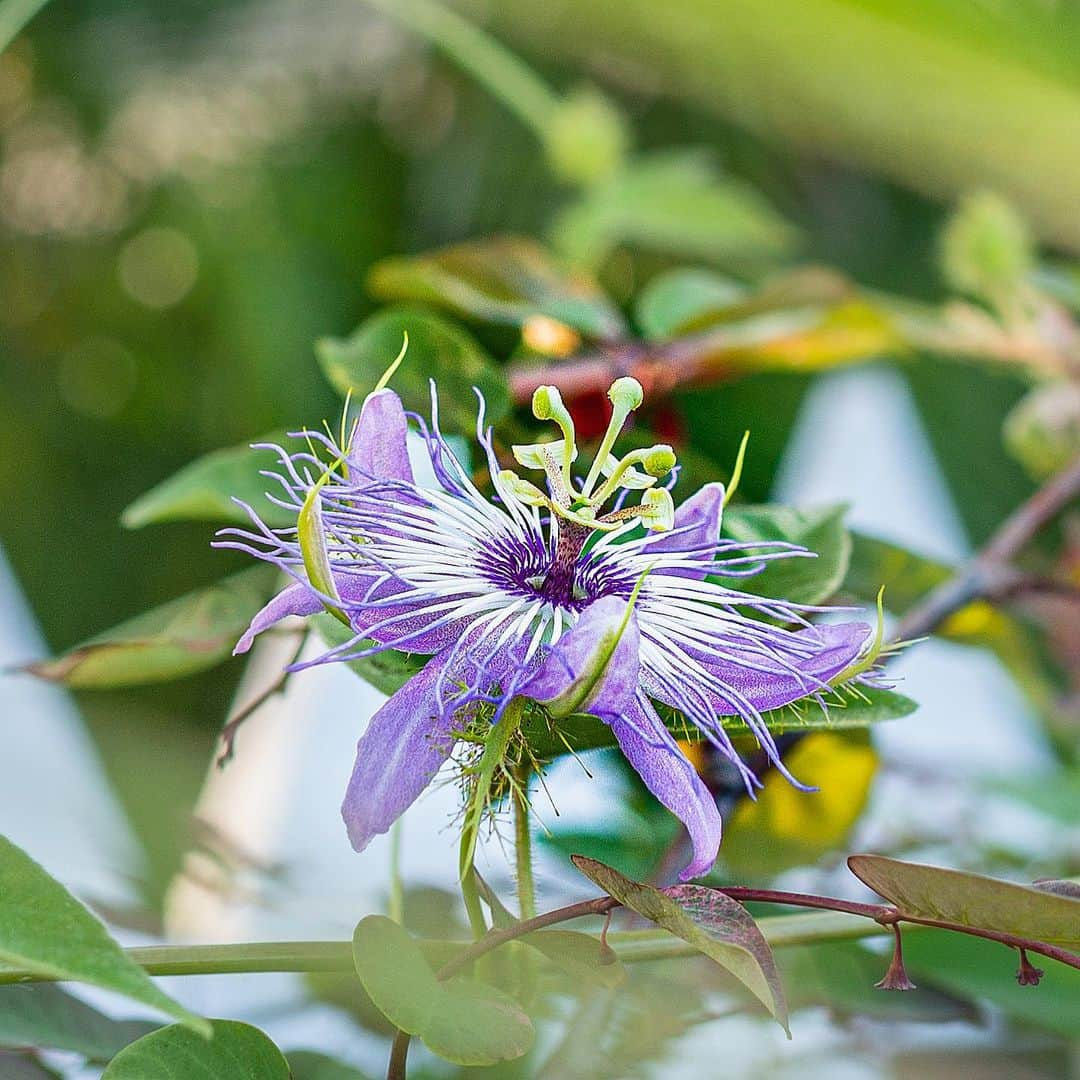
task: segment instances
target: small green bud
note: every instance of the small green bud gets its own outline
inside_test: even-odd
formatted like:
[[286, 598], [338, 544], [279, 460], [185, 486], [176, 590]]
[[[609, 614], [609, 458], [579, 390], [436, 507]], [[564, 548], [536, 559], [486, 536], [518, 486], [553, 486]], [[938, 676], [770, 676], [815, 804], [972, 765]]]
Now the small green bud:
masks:
[[964, 199], [947, 224], [942, 237], [942, 267], [945, 278], [951, 287], [995, 306], [1022, 286], [1035, 261], [1033, 240], [1025, 222], [1009, 202], [991, 192], [979, 192]]
[[632, 377], [627, 376], [617, 379], [611, 386], [608, 392], [608, 396], [616, 410], [623, 410], [627, 413], [634, 411], [643, 403], [643, 389], [639, 381]]
[[594, 88], [584, 87], [562, 100], [552, 113], [545, 132], [546, 151], [551, 168], [560, 179], [572, 184], [589, 185], [608, 179], [616, 173], [624, 163], [629, 145], [629, 132], [623, 115], [612, 102]]
[[643, 456], [641, 462], [644, 471], [652, 477], [661, 477], [667, 475], [674, 467], [677, 461], [676, 455], [670, 446], [663, 444], [659, 444], [649, 449]]

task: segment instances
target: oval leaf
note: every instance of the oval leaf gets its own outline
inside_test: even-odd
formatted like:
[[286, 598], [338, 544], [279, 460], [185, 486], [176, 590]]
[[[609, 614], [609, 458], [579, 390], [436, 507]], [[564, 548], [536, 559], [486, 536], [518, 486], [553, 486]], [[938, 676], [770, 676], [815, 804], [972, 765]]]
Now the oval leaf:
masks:
[[471, 431], [476, 427], [477, 402], [472, 387], [481, 390], [487, 403], [486, 420], [492, 424], [506, 414], [510, 406], [509, 392], [503, 374], [479, 344], [465, 330], [421, 306], [393, 306], [371, 316], [348, 339], [323, 339], [315, 345], [319, 362], [330, 383], [342, 394], [350, 391], [362, 397], [370, 392], [400, 349], [406, 332], [409, 340], [408, 353], [393, 379], [393, 387], [408, 409], [426, 416], [430, 410], [429, 378], [438, 379], [443, 428]]
[[28, 970], [45, 979], [70, 980], [92, 984], [121, 994], [182, 1021], [197, 1033], [196, 1038], [210, 1033], [210, 1024], [189, 1012], [162, 991], [108, 933], [102, 923], [26, 853], [0, 835], [0, 962]]
[[[715, 891], [696, 887], [687, 887], [686, 896], [689, 909], [676, 897], [625, 877], [613, 868], [576, 854], [571, 859], [580, 871], [612, 897], [669, 932], [681, 938], [712, 959], [746, 986], [787, 1031], [788, 1027], [786, 1006], [769, 947], [748, 912], [736, 902], [725, 896], [721, 902], [705, 896]], [[740, 916], [728, 904], [740, 910]]]
[[445, 307], [458, 314], [486, 321], [519, 325], [538, 315], [550, 317], [594, 338], [618, 338], [625, 327], [616, 307], [589, 278], [564, 272], [549, 254], [531, 240], [514, 237], [503, 237], [458, 245], [416, 257], [387, 259], [375, 265], [367, 281], [371, 292], [382, 299], [420, 301]]
[[42, 678], [79, 688], [103, 689], [168, 681], [210, 668], [230, 657], [236, 641], [271, 594], [278, 573], [274, 567], [262, 565], [232, 575], [214, 585], [190, 593], [125, 622], [51, 660], [26, 665], [25, 670]]
[[203, 1040], [180, 1025], [171, 1025], [141, 1038], [119, 1053], [105, 1070], [101, 1080], [290, 1080], [289, 1066], [284, 1057], [268, 1036], [253, 1026], [236, 1021], [212, 1020], [212, 1038]]
[[[269, 527], [283, 527], [293, 523], [294, 515], [264, 498], [270, 484], [259, 472], [276, 465], [277, 455], [267, 450], [253, 450], [249, 444], [217, 450], [198, 458], [136, 499], [122, 512], [121, 521], [126, 528], [137, 529], [150, 524], [178, 521], [203, 521], [249, 524], [248, 514], [232, 500], [238, 498], [252, 506]], [[282, 443], [286, 437], [281, 431], [253, 441], [260, 443]]]
[[702, 269], [682, 268], [663, 273], [652, 279], [638, 297], [635, 308], [636, 322], [647, 340], [663, 340], [695, 329], [699, 321], [721, 319], [725, 309], [740, 310], [737, 306], [747, 295], [746, 287], [726, 276]]
[[860, 854], [849, 857], [848, 866], [860, 880], [899, 909], [905, 915], [975, 927], [1070, 947], [1080, 946], [1080, 898], [986, 877], [969, 872], [906, 862], [881, 856]]
[[534, 1034], [531, 1022], [514, 1000], [495, 988], [468, 978], [456, 978], [440, 984], [425, 960], [419, 946], [401, 926], [384, 916], [372, 915], [362, 920], [355, 929], [353, 943], [354, 962], [362, 985], [378, 1009], [398, 1028], [420, 1038], [435, 1053], [459, 1065], [490, 1065], [522, 1056], [531, 1046]]

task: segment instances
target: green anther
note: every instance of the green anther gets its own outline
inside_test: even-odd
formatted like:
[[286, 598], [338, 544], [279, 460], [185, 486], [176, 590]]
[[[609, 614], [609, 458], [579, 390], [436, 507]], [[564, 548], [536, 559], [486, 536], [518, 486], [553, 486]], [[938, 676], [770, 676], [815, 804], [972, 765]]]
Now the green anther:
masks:
[[669, 531], [674, 527], [675, 507], [670, 493], [665, 488], [657, 488], [646, 491], [642, 497], [640, 518], [648, 530], [658, 532]]
[[549, 498], [540, 488], [519, 476], [511, 470], [502, 470], [499, 474], [499, 482], [506, 487], [510, 494], [520, 502], [533, 506], [549, 506], [550, 502]]
[[557, 387], [549, 385], [538, 386], [533, 394], [532, 405], [533, 415], [540, 420], [551, 420], [557, 424], [565, 436], [562, 445], [562, 472], [567, 488], [571, 488], [570, 475], [570, 466], [576, 457], [575, 430], [572, 418], [562, 399]]
[[624, 377], [616, 380], [609, 389], [608, 396], [613, 406], [613, 413], [610, 421], [584, 485], [582, 495], [587, 498], [595, 485], [611, 452], [613, 446], [629, 415], [641, 405], [643, 398], [643, 391], [640, 383], [632, 377]]
[[627, 376], [617, 379], [608, 390], [608, 397], [616, 409], [625, 409], [627, 414], [639, 408], [643, 400], [643, 389], [639, 381], [632, 377]]
[[[620, 486], [629, 489], [644, 489], [652, 486], [656, 483], [656, 478], [640, 472], [632, 467], [624, 471], [620, 479]], [[619, 468], [619, 462], [614, 456], [609, 454], [601, 470], [605, 478], [609, 477]]]
[[589, 500], [595, 505], [602, 505], [621, 485], [621, 480], [625, 473], [635, 465], [641, 465], [645, 472], [652, 477], [660, 477], [669, 473], [676, 463], [677, 459], [672, 447], [662, 444], [633, 451], [622, 459], [599, 491]]

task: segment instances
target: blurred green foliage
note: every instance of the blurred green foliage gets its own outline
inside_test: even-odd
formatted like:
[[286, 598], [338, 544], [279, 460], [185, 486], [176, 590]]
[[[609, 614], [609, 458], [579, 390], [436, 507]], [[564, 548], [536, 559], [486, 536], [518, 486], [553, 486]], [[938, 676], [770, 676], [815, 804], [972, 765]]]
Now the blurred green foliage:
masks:
[[[493, 26], [526, 46], [557, 107], [549, 129], [532, 129], [450, 58], [357, 5], [96, 0], [47, 8], [0, 59], [0, 497], [0, 540], [56, 654], [151, 608], [150, 637], [168, 637], [173, 600], [245, 566], [239, 555], [209, 550], [211, 524], [235, 513], [220, 493], [258, 494], [242, 447], [260, 433], [335, 420], [344, 388], [366, 389], [411, 332], [409, 404], [424, 409], [428, 369], [443, 384], [448, 430], [471, 425], [470, 384], [480, 381], [508, 433], [532, 424], [506, 393], [500, 364], [541, 362], [552, 331], [537, 315], [560, 320], [566, 352], [621, 342], [633, 329], [652, 343], [703, 331], [725, 332], [708, 385], [677, 387], [631, 437], [678, 441], [686, 487], [728, 475], [745, 428], [754, 433], [739, 496], [763, 504], [807, 389], [837, 359], [898, 358], [969, 538], [976, 545], [1079, 444], [1075, 387], [1077, 268], [1038, 260], [1026, 231], [1065, 252], [1080, 247], [1075, 212], [1080, 161], [1080, 18], [1074, 5], [823, 0], [659, 6], [598, 0], [554, 9], [514, 0], [492, 8]], [[149, 852], [148, 900], [155, 904], [189, 840], [188, 816], [240, 668], [226, 663], [172, 686], [81, 699], [111, 775]], [[868, 949], [816, 948], [788, 958], [805, 1002], [826, 1003], [837, 1013], [968, 1017], [973, 995], [1020, 1023], [1068, 1037], [1076, 987], [1066, 972], [1034, 1006], [971, 942], [914, 938], [908, 966], [937, 993], [909, 1007], [858, 1000], [875, 958]], [[756, 876], [833, 859], [867, 803], [877, 764], [864, 736], [825, 731], [802, 743], [802, 757], [844, 770], [843, 799], [818, 799], [794, 831], [786, 786], [733, 815], [728, 869]], [[589, 991], [544, 1072], [564, 1076], [569, 1063], [636, 1069], [635, 1053], [656, 1053], [704, 1009], [693, 979], [676, 984], [681, 1007], [659, 1017], [648, 996], [672, 992], [661, 976], [629, 994]], [[803, 581], [813, 602], [839, 585], [864, 602], [887, 582], [887, 601], [900, 614], [951, 570], [865, 537], [848, 538], [837, 510], [817, 510], [784, 525], [826, 556], [829, 589]], [[1075, 717], [1060, 707], [1068, 681], [1033, 617], [972, 605], [943, 629], [950, 638], [994, 650], [1037, 706], [1065, 760], [1076, 751]], [[654, 869], [672, 822], [634, 788], [622, 823], [549, 837], [550, 848], [593, 855], [643, 878]], [[1074, 825], [1075, 769], [1044, 782], [1014, 785], [1010, 796], [1057, 813]], [[744, 539], [778, 535], [768, 513], [733, 506], [728, 530]], [[779, 314], [795, 319], [768, 348], [740, 339]], [[376, 657], [364, 676], [389, 688], [407, 669]], [[191, 658], [170, 638], [156, 655], [176, 673]], [[1032, 559], [1040, 573], [1060, 573], [1047, 542]], [[947, 201], [987, 186], [951, 222]], [[600, 1023], [624, 1035], [614, 1048], [593, 1034]], [[937, 310], [952, 288], [966, 295], [963, 307]]]

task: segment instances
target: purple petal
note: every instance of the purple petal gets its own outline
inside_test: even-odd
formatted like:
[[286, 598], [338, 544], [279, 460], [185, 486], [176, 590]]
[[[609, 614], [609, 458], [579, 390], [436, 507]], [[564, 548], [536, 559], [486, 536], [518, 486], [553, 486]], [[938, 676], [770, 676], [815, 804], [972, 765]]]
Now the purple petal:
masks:
[[440, 710], [436, 698], [436, 684], [443, 667], [444, 657], [436, 657], [387, 701], [374, 715], [358, 744], [355, 763], [342, 806], [342, 814], [353, 849], [361, 852], [375, 835], [385, 833], [428, 785], [448, 757], [454, 745], [454, 710]]
[[645, 550], [653, 552], [674, 552], [685, 551], [691, 553], [689, 557], [700, 559], [704, 567], [699, 571], [688, 569], [666, 569], [661, 572], [674, 576], [703, 578], [715, 556], [715, 546], [719, 540], [725, 493], [723, 484], [709, 482], [676, 509], [672, 533], [659, 534], [658, 538], [647, 545]]
[[234, 655], [245, 653], [250, 649], [256, 635], [282, 619], [293, 615], [304, 616], [311, 615], [323, 610], [323, 603], [316, 593], [305, 584], [295, 583], [286, 588], [267, 603], [256, 615], [247, 630], [239, 640], [233, 651]]
[[517, 688], [517, 692], [547, 705], [553, 715], [559, 717], [577, 713], [590, 713], [606, 719], [620, 714], [636, 691], [639, 671], [639, 633], [636, 618], [628, 610], [628, 602], [614, 595], [597, 600], [585, 610], [574, 627], [558, 641], [535, 673]]
[[349, 450], [347, 462], [351, 473], [355, 472], [357, 480], [370, 479], [389, 479], [413, 482], [413, 474], [407, 451], [407, 421], [400, 397], [390, 389], [382, 389], [371, 394], [365, 399], [357, 426]]
[[[864, 623], [845, 623], [820, 626], [797, 632], [791, 636], [802, 642], [812, 642], [817, 650], [809, 657], [790, 657], [790, 668], [756, 654], [746, 653], [739, 659], [719, 659], [704, 653], [696, 656], [710, 673], [735, 691], [761, 711], [775, 709], [822, 690], [822, 686], [853, 662], [874, 630]], [[733, 701], [712, 693], [718, 711], [729, 713], [739, 712]], [[729, 650], [730, 655], [736, 655], [736, 650]]]
[[685, 881], [706, 874], [716, 860], [721, 840], [722, 821], [714, 799], [646, 697], [640, 691], [620, 716], [611, 720], [610, 725], [624, 755], [655, 797], [683, 823], [690, 837], [694, 852], [692, 862], [680, 873], [680, 880]]

